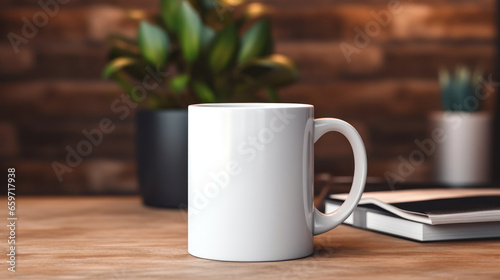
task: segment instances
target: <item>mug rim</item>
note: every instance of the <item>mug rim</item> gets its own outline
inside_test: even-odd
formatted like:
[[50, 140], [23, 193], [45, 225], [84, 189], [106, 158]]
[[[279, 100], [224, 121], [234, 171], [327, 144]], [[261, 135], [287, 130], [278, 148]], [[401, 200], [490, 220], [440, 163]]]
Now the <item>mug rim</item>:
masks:
[[188, 106], [188, 108], [206, 108], [229, 109], [280, 109], [301, 108], [313, 108], [314, 106], [309, 104], [295, 103], [275, 103], [253, 102], [242, 102], [240, 103], [207, 103], [193, 104]]

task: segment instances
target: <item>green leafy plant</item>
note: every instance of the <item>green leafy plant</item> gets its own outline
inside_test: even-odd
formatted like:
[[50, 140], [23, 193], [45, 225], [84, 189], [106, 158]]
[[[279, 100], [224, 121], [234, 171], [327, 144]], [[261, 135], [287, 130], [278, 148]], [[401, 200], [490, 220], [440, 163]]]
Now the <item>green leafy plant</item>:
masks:
[[294, 82], [298, 79], [298, 70], [290, 59], [282, 55], [274, 53], [270, 22], [263, 5], [256, 3], [234, 7], [221, 0], [161, 0], [159, 15], [141, 19], [136, 38], [128, 38], [122, 35], [114, 34], [109, 36], [108, 41], [110, 46], [109, 61], [103, 72], [103, 76], [114, 80], [137, 102], [142, 100], [137, 94], [137, 88], [150, 73], [152, 69], [169, 73], [154, 87], [147, 87], [147, 105], [152, 109], [167, 108], [183, 108], [192, 103], [207, 102], [279, 101], [278, 89]]
[[477, 79], [481, 75], [479, 71], [471, 72], [467, 67], [461, 66], [456, 68], [454, 72], [451, 73], [443, 69], [439, 72], [439, 80], [441, 88], [443, 109], [447, 111], [454, 111], [471, 112], [478, 111], [480, 108], [479, 104], [480, 100], [476, 97], [476, 91], [480, 92], [482, 90], [481, 79]]

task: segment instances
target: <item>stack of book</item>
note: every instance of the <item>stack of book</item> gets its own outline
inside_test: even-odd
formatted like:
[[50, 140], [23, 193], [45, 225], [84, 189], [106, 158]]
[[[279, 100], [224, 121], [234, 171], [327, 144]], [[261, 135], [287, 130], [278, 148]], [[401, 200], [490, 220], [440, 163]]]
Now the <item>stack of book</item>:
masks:
[[[433, 241], [500, 237], [500, 189], [421, 189], [419, 190], [408, 190], [373, 192], [365, 193], [357, 207], [344, 223], [356, 227], [419, 241]], [[325, 200], [325, 212], [329, 213], [336, 210], [343, 202], [347, 198], [347, 194], [332, 194]]]

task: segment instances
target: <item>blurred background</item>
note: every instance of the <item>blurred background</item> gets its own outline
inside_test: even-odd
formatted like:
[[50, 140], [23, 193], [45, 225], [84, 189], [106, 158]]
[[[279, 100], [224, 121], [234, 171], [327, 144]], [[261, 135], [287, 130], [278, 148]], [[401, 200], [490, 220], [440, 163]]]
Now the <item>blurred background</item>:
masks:
[[[352, 123], [362, 136], [368, 152], [369, 176], [384, 178], [385, 172], [397, 172], [400, 156], [407, 157], [416, 147], [414, 141], [428, 136], [428, 117], [431, 112], [441, 110], [440, 87], [437, 74], [440, 67], [454, 67], [461, 65], [480, 67], [486, 76], [494, 71], [496, 32], [496, 0], [399, 1], [377, 0], [271, 0], [261, 2], [269, 7], [276, 52], [289, 56], [300, 68], [300, 81], [281, 90], [282, 101], [314, 104], [316, 117], [337, 117]], [[120, 120], [109, 106], [123, 91], [116, 83], [102, 78], [102, 72], [107, 61], [108, 49], [106, 38], [110, 33], [117, 32], [134, 37], [137, 31], [137, 21], [130, 19], [124, 11], [153, 14], [158, 12], [158, 0], [130, 1], [60, 0], [59, 10], [34, 36], [19, 44], [19, 52], [15, 53], [6, 33], [21, 34], [25, 18], [32, 20], [35, 14], [42, 10], [37, 1], [17, 0], [3, 0], [0, 4], [0, 162], [1, 168], [17, 167], [18, 194], [122, 194], [138, 193], [135, 159], [134, 115]], [[322, 138], [315, 146], [316, 173], [329, 173], [338, 176], [351, 176], [353, 171], [352, 151], [344, 137], [332, 134]], [[103, 117], [111, 118], [116, 126], [82, 163], [64, 175], [64, 180], [59, 181], [51, 165], [55, 161], [65, 162], [67, 145], [74, 147], [83, 139], [82, 130], [96, 128]], [[428, 182], [432, 175], [431, 160], [426, 160], [404, 179], [413, 182]], [[376, 25], [378, 12], [390, 10], [389, 5], [398, 5], [385, 24]], [[495, 100], [493, 96], [484, 101], [484, 110], [493, 111]]]

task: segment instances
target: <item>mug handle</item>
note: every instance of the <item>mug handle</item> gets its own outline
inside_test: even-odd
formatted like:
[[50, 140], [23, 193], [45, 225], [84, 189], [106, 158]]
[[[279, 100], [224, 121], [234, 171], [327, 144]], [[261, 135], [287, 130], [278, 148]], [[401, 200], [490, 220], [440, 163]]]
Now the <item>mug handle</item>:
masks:
[[325, 214], [314, 208], [314, 236], [328, 231], [336, 227], [349, 217], [357, 205], [363, 193], [365, 185], [367, 173], [367, 160], [365, 148], [362, 139], [356, 129], [348, 123], [340, 119], [328, 118], [321, 118], [314, 121], [314, 142], [315, 142], [326, 133], [333, 131], [343, 134], [348, 140], [352, 148], [355, 162], [353, 182], [348, 197], [340, 207], [331, 213]]

